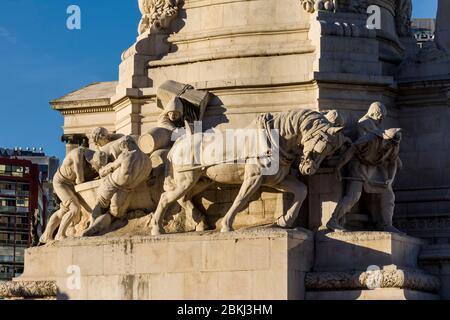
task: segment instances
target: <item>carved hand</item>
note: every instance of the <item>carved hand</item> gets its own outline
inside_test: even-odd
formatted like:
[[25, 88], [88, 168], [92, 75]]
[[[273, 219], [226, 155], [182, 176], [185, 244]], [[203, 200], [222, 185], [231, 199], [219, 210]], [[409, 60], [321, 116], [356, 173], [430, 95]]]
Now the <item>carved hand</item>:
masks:
[[99, 172], [100, 176], [103, 177], [107, 176], [108, 174], [112, 172], [112, 170], [111, 166], [107, 165], [109, 166], [106, 166], [100, 169]]

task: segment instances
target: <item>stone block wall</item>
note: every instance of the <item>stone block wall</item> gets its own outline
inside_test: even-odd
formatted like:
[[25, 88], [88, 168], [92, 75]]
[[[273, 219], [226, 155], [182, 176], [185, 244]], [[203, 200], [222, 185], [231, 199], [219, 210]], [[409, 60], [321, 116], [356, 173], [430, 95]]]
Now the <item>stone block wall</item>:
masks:
[[[237, 214], [234, 225], [236, 229], [255, 225], [273, 224], [277, 218], [285, 212], [284, 208], [289, 199], [288, 197], [271, 189], [263, 188], [253, 196], [248, 205], [245, 209]], [[239, 191], [238, 187], [228, 186], [220, 186], [219, 188], [209, 189], [199, 196], [195, 197], [194, 202], [199, 209], [206, 214], [208, 221], [211, 226], [215, 226], [220, 229], [220, 225], [221, 219], [227, 212], [236, 198]]]
[[[287, 299], [304, 299], [305, 294], [304, 283], [305, 274], [311, 269], [313, 261], [313, 235], [307, 231], [296, 230], [286, 231], [268, 228], [224, 234], [194, 234], [168, 235], [160, 237], [144, 237], [81, 239], [57, 243], [53, 246], [35, 248], [27, 250], [25, 260], [25, 274], [16, 281], [56, 281], [59, 289], [58, 295], [59, 299], [153, 299], [157, 300], [166, 299], [231, 299], [235, 300], [266, 299], [282, 300]], [[80, 287], [76, 287], [77, 282], [72, 280], [74, 274], [80, 275]], [[79, 273], [69, 273], [77, 269]]]
[[396, 186], [396, 208], [395, 219], [398, 226], [409, 234], [429, 240], [431, 243], [446, 244], [450, 241], [450, 163], [450, 145], [448, 137], [450, 133], [449, 121], [450, 115], [448, 94], [450, 86], [448, 81], [418, 81], [403, 83], [400, 88], [400, 97], [398, 103], [400, 110], [399, 123], [404, 130], [401, 153], [404, 169], [400, 172]]

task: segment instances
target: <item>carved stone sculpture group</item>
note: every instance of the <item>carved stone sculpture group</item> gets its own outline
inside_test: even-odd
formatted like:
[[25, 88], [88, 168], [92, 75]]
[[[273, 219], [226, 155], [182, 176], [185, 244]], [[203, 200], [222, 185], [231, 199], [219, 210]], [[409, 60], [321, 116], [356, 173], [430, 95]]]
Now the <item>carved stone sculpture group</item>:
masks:
[[[104, 128], [96, 128], [90, 135], [90, 149], [81, 147], [69, 153], [53, 179], [54, 189], [61, 202], [59, 210], [53, 214], [39, 242], [44, 243], [54, 240], [64, 240], [68, 235], [68, 228], [80, 223], [82, 206], [87, 200], [76, 190], [77, 186], [90, 181], [96, 181], [95, 202], [90, 213], [89, 222], [80, 235], [88, 237], [107, 233], [115, 221], [127, 220], [137, 191], [149, 190], [158, 195], [151, 216], [149, 232], [153, 235], [164, 233], [164, 218], [171, 205], [177, 202], [185, 211], [186, 217], [194, 221], [197, 232], [209, 229], [206, 217], [192, 202], [193, 197], [216, 185], [235, 185], [240, 190], [221, 222], [221, 232], [233, 232], [233, 223], [237, 214], [247, 206], [252, 196], [263, 186], [279, 192], [292, 194], [290, 205], [274, 219], [274, 224], [282, 228], [294, 228], [302, 205], [307, 196], [307, 185], [298, 177], [315, 175], [325, 160], [332, 156], [340, 158], [336, 167], [337, 183], [347, 182], [347, 192], [341, 200], [327, 226], [332, 231], [345, 231], [344, 221], [346, 215], [360, 199], [363, 192], [379, 195], [381, 211], [372, 214], [379, 231], [400, 232], [391, 225], [395, 199], [392, 185], [401, 163], [398, 155], [401, 138], [401, 129], [382, 129], [381, 124], [387, 113], [384, 105], [378, 102], [371, 105], [367, 114], [357, 123], [357, 137], [354, 142], [343, 135], [343, 121], [338, 111], [321, 112], [301, 109], [284, 112], [260, 114], [244, 131], [257, 134], [259, 148], [255, 149], [251, 139], [242, 139], [237, 135], [226, 138], [239, 142], [232, 148], [233, 154], [226, 148], [220, 131], [207, 132], [194, 132], [194, 121], [201, 121], [210, 97], [208, 93], [174, 81], [168, 81], [160, 87], [157, 94], [159, 106], [162, 112], [155, 128], [139, 137], [111, 133]], [[160, 165], [164, 170], [155, 171], [155, 157], [159, 159]]]

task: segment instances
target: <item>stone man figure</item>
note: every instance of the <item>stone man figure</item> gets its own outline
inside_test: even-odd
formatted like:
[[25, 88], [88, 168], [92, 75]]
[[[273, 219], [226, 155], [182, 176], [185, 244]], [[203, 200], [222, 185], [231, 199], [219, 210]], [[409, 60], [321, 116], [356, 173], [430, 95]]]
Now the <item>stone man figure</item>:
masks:
[[[98, 149], [103, 152], [108, 156], [108, 162], [113, 162], [117, 160], [122, 152], [122, 148], [120, 146], [123, 141], [127, 139], [127, 135], [111, 133], [105, 128], [100, 127], [95, 129], [91, 135], [91, 143], [95, 144]], [[135, 136], [128, 136], [134, 138], [138, 138]]]
[[[97, 204], [92, 215], [92, 225], [84, 232], [83, 236], [91, 236], [100, 232], [107, 230], [112, 222], [112, 218], [124, 219], [126, 216], [130, 199], [130, 193], [143, 182], [148, 179], [152, 169], [149, 157], [140, 150], [135, 141], [131, 136], [126, 136], [119, 140], [120, 153], [115, 161], [107, 165], [100, 169], [100, 174], [102, 178], [97, 197]], [[109, 209], [109, 214], [105, 212]]]
[[193, 86], [170, 80], [162, 84], [157, 91], [157, 95], [159, 106], [163, 111], [159, 118], [157, 126], [160, 127], [165, 128], [173, 132], [177, 129], [185, 127], [186, 123], [193, 127], [194, 122], [201, 120], [205, 111], [207, 103], [209, 102], [209, 93], [201, 90], [196, 90]]
[[158, 127], [164, 128], [173, 132], [177, 129], [185, 126], [184, 118], [184, 107], [182, 102], [180, 98], [176, 97], [171, 99], [168, 104], [164, 108], [164, 110], [159, 117], [157, 124]]
[[[124, 136], [125, 135], [121, 134], [110, 133], [107, 129], [102, 127], [99, 127], [94, 129], [92, 133], [90, 138], [90, 142], [96, 146], [100, 150], [111, 143], [112, 142], [117, 141], [124, 137]], [[118, 149], [118, 147], [115, 148]]]
[[350, 162], [350, 177], [346, 178], [349, 182], [347, 193], [344, 198], [340, 201], [336, 209], [327, 225], [327, 228], [334, 231], [346, 231], [341, 222], [344, 217], [360, 199], [363, 190], [370, 194], [378, 194], [381, 199], [381, 206], [380, 215], [377, 222], [379, 229], [389, 232], [402, 233], [392, 225], [392, 221], [395, 203], [395, 197], [392, 186], [396, 176], [397, 171], [402, 165], [399, 156], [399, 151], [401, 139], [401, 129], [395, 128], [387, 130], [378, 130], [374, 132], [368, 132], [357, 140], [353, 145], [344, 155], [337, 167], [338, 179], [341, 180], [340, 171], [344, 165]]
[[54, 176], [53, 183], [54, 190], [61, 201], [60, 209], [52, 215], [44, 232], [40, 239], [40, 243], [46, 243], [53, 240], [53, 234], [59, 226], [59, 229], [55, 239], [60, 240], [66, 238], [66, 231], [70, 224], [80, 217], [81, 207], [78, 197], [75, 191], [75, 186], [98, 177], [98, 172], [102, 166], [106, 165], [107, 161], [107, 155], [103, 152], [95, 152], [89, 149], [78, 148], [71, 151], [64, 160], [63, 163]]

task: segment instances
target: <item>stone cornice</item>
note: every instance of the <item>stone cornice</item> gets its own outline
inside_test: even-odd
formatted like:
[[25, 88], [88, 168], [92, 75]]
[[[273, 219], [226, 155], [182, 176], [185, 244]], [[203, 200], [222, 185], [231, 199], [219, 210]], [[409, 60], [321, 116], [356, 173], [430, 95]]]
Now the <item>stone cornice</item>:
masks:
[[208, 6], [225, 4], [232, 3], [241, 2], [258, 1], [256, 0], [184, 0], [184, 3], [183, 8], [186, 9], [196, 8]]
[[114, 107], [110, 106], [104, 106], [102, 107], [94, 107], [78, 108], [58, 109], [62, 115], [69, 115], [80, 114], [93, 113], [112, 112]]
[[188, 57], [180, 53], [178, 56], [174, 55], [173, 56], [162, 60], [152, 61], [148, 64], [150, 68], [155, 68], [159, 67], [193, 63], [206, 61], [239, 58], [246, 58], [270, 56], [292, 55], [297, 54], [301, 54], [314, 53], [316, 49], [314, 46], [308, 45], [302, 46], [288, 47], [282, 48], [278, 47], [270, 48], [265, 47], [257, 48], [242, 48], [242, 50], [238, 50], [234, 48], [228, 51], [224, 50], [219, 52], [213, 49], [203, 54], [193, 55]]
[[168, 40], [172, 43], [176, 44], [189, 43], [199, 41], [204, 41], [216, 39], [231, 38], [245, 36], [275, 35], [282, 34], [286, 34], [302, 32], [307, 32], [309, 28], [309, 23], [304, 23], [300, 24], [296, 23], [297, 24], [288, 24], [268, 26], [264, 25], [248, 26], [227, 28], [223, 28], [212, 30], [196, 32], [192, 32], [188, 34], [184, 33], [174, 34], [170, 36]]
[[52, 281], [10, 281], [8, 282], [0, 282], [0, 297], [8, 299], [55, 299], [57, 295], [57, 287], [56, 282]]

